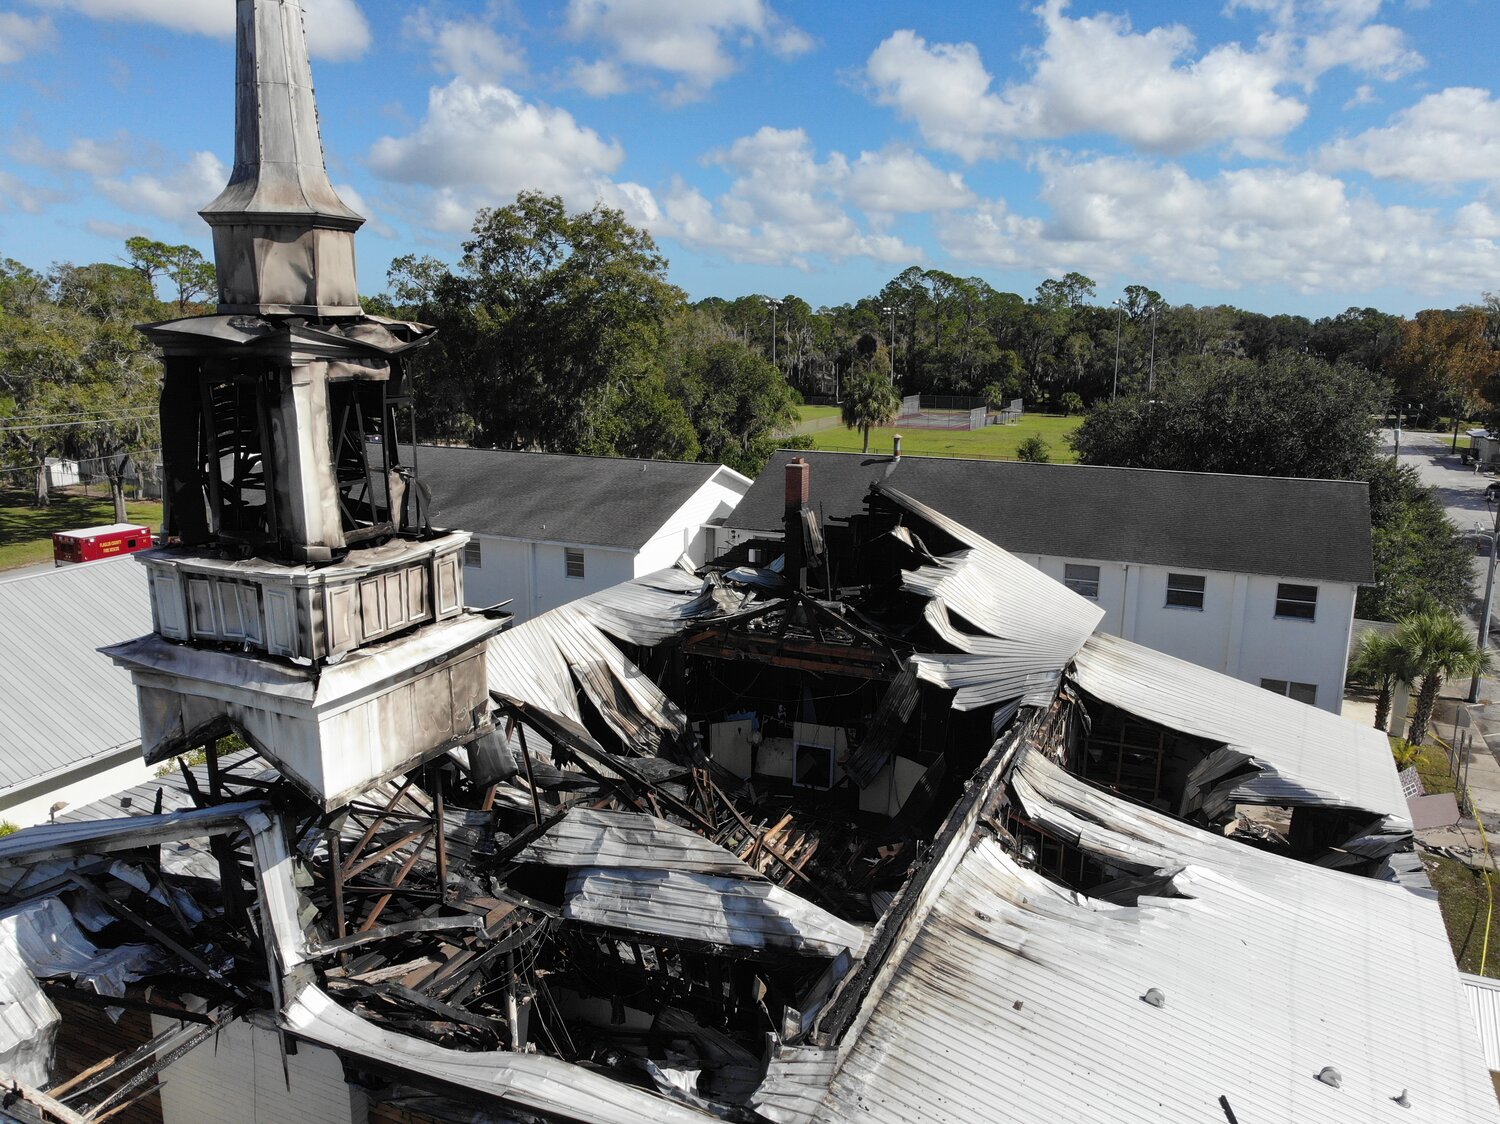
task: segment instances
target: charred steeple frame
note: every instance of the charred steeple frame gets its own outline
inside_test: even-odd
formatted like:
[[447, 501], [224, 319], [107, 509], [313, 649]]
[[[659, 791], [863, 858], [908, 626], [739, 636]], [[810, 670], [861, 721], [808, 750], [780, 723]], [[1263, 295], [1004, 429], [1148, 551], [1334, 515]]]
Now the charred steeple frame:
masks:
[[432, 532], [412, 470], [398, 462], [398, 424], [410, 406], [403, 379], [406, 354], [429, 340], [430, 327], [363, 314], [358, 301], [353, 238], [363, 219], [339, 200], [326, 172], [299, 0], [237, 0], [235, 163], [225, 190], [200, 213], [213, 229], [219, 301], [216, 313], [143, 327], [164, 358], [162, 421], [168, 547], [140, 557], [150, 570], [155, 633], [110, 651], [133, 672], [141, 704], [143, 748], [149, 761], [182, 752], [228, 724], [325, 807], [332, 808], [378, 781], [490, 730], [483, 643], [505, 623], [464, 609], [462, 553], [468, 534]]

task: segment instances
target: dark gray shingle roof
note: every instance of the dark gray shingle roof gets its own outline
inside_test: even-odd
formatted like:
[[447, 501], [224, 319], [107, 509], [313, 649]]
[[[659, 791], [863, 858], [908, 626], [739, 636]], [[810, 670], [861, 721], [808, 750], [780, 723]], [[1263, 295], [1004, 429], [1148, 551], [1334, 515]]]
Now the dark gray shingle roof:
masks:
[[[514, 538], [636, 549], [648, 542], [672, 514], [721, 468], [716, 464], [642, 460], [421, 445], [415, 450], [419, 478], [432, 492], [434, 526]], [[402, 446], [402, 459], [411, 463], [411, 448]]]
[[1368, 485], [1362, 482], [1263, 477], [1123, 468], [903, 456], [897, 464], [890, 457], [847, 453], [778, 451], [726, 522], [727, 527], [757, 531], [781, 530], [784, 466], [795, 455], [811, 462], [811, 498], [830, 519], [859, 512], [871, 482], [886, 481], [1017, 554], [1114, 561], [1357, 583], [1373, 581]]

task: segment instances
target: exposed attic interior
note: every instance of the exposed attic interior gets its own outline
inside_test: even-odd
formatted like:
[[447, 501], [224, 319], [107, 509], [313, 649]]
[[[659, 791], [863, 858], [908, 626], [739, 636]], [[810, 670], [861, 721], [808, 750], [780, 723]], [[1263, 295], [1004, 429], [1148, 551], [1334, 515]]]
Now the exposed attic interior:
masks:
[[[971, 836], [994, 840], [1015, 867], [1116, 906], [1179, 893], [1149, 861], [1087, 845], [1064, 820], [1042, 817], [1010, 776], [1021, 752], [1096, 773], [1085, 787], [1105, 801], [1124, 776], [1105, 749], [1156, 734], [1163, 764], [1124, 806], [1166, 800], [1199, 760], [1215, 761], [1225, 742], [1133, 718], [1131, 726], [1060, 671], [1095, 623], [1083, 600], [898, 493], [875, 491], [864, 511], [826, 525], [789, 503], [805, 552], [729, 556], [697, 573], [662, 571], [519, 625], [488, 641], [489, 734], [369, 786], [334, 809], [252, 751], [238, 749], [137, 792], [102, 814], [164, 814], [163, 824], [104, 854], [78, 841], [79, 864], [32, 863], [0, 883], [0, 916], [61, 908], [79, 927], [78, 971], [144, 945], [121, 989], [181, 1035], [170, 1009], [185, 1004], [220, 1025], [250, 1012], [278, 1012], [285, 1036], [336, 1050], [351, 1080], [375, 1099], [420, 1093], [424, 1119], [448, 1119], [481, 1094], [562, 1116], [537, 1090], [598, 1079], [572, 1106], [641, 1096], [629, 1117], [576, 1113], [582, 1119], [640, 1118], [676, 1109], [746, 1120], [767, 1119], [787, 1051], [828, 1051], [853, 1030], [950, 865]], [[172, 1077], [154, 1051], [131, 1049], [61, 1095], [96, 1113]], [[463, 1058], [516, 1069], [504, 1093], [456, 1084], [449, 1067]], [[204, 843], [180, 826], [180, 816], [223, 816], [227, 823]], [[1237, 756], [1213, 791], [1264, 778]], [[1024, 622], [1027, 634], [1012, 640], [1007, 621]]]

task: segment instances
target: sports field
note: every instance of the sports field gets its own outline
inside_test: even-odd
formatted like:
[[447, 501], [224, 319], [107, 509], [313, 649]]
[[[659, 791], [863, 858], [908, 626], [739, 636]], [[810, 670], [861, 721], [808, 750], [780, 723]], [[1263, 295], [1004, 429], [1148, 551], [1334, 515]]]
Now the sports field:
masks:
[[[1048, 444], [1052, 462], [1071, 463], [1077, 459], [1066, 441], [1066, 436], [1081, 424], [1082, 418], [1028, 413], [1019, 423], [991, 426], [975, 431], [930, 429], [893, 426], [872, 430], [870, 437], [871, 452], [890, 453], [893, 433], [902, 433], [902, 454], [1015, 459], [1017, 446], [1029, 436], [1038, 435]], [[863, 447], [862, 435], [857, 431], [838, 426], [809, 434], [816, 449], [860, 452]], [[826, 411], [832, 407], [802, 407], [804, 411], [811, 409]], [[805, 413], [804, 420], [812, 420]]]

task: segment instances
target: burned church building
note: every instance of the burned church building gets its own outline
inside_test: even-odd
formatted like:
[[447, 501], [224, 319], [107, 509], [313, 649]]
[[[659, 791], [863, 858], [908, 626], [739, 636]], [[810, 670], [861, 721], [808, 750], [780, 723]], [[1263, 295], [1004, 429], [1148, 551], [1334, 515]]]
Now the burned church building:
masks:
[[462, 532], [424, 504], [418, 466], [399, 463], [407, 357], [429, 330], [362, 314], [353, 277], [354, 216], [327, 184], [297, 0], [238, 0], [236, 163], [229, 187], [207, 210], [220, 276], [219, 312], [146, 328], [163, 353], [169, 544], [147, 554], [155, 632], [110, 650], [135, 678], [145, 754], [168, 767], [154, 782], [0, 840], [0, 1117], [24, 1121], [777, 1121], [1494, 1121], [1496, 1104], [1383, 735], [1310, 707], [1097, 632], [1101, 609], [939, 512], [879, 483], [854, 511], [814, 514], [806, 462], [788, 466], [783, 540], [745, 542], [707, 566], [667, 568], [519, 623], [463, 608]]

